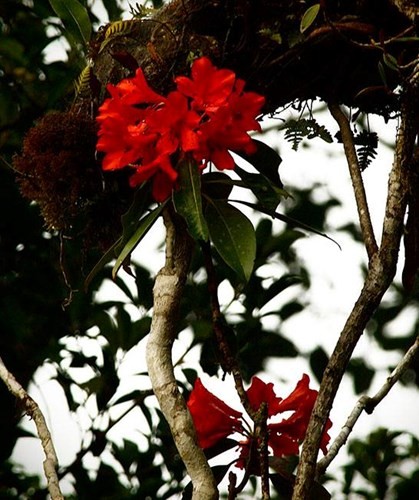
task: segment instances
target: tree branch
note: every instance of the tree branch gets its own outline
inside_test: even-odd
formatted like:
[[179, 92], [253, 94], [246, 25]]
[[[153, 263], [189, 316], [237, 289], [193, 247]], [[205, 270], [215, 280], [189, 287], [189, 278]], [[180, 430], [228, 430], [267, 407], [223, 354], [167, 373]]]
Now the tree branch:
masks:
[[9, 371], [0, 356], [0, 377], [4, 382], [8, 389], [22, 405], [26, 413], [34, 420], [39, 437], [46, 457], [43, 463], [45, 475], [47, 482], [49, 492], [53, 500], [63, 500], [63, 496], [60, 489], [57, 471], [58, 461], [51, 436], [44, 417], [38, 405], [29, 395], [26, 391]]
[[375, 255], [378, 249], [372, 225], [364, 186], [355, 146], [352, 130], [348, 119], [338, 104], [334, 103], [329, 103], [328, 107], [333, 117], [339, 125], [345, 153], [353, 186], [354, 192], [362, 234], [369, 260]]
[[372, 398], [365, 395], [361, 396], [348, 418], [341, 431], [332, 444], [326, 456], [319, 461], [317, 465], [317, 476], [323, 475], [340, 450], [346, 442], [361, 414], [364, 410], [370, 415], [375, 408], [384, 398], [389, 393], [391, 389], [400, 379], [412, 363], [419, 350], [419, 335], [415, 342], [410, 348], [379, 390]]
[[177, 448], [193, 484], [193, 500], [212, 500], [218, 498], [217, 486], [202, 449], [198, 446], [193, 422], [184, 400], [178, 388], [174, 373], [171, 351], [177, 332], [176, 328], [179, 306], [191, 256], [192, 242], [186, 231], [183, 221], [176, 219], [167, 209], [164, 213], [166, 229], [166, 259], [165, 266], [161, 269], [156, 278], [153, 292], [154, 296], [153, 314], [149, 339], [147, 344], [146, 357], [148, 370], [153, 390], [158, 400], [161, 409], [170, 427]]
[[382, 239], [379, 250], [372, 256], [363, 288], [346, 322], [324, 373], [317, 400], [312, 413], [301, 455], [293, 496], [293, 500], [304, 500], [310, 498], [311, 491], [316, 470], [316, 461], [323, 431], [339, 386], [351, 356], [368, 322], [379, 305], [384, 294], [390, 285], [395, 274], [406, 206], [407, 192], [406, 174], [412, 160], [414, 144], [418, 129], [418, 107], [417, 89], [412, 87], [405, 90], [402, 96], [401, 119], [397, 136], [394, 163], [389, 178], [387, 202], [383, 225]]
[[[260, 442], [257, 449], [260, 466], [262, 500], [270, 499], [269, 484], [268, 445], [267, 414], [267, 409], [266, 404], [262, 403], [261, 407], [255, 411], [251, 405], [244, 386], [242, 376], [238, 362], [231, 350], [227, 336], [227, 331], [229, 327], [221, 311], [218, 296], [218, 282], [212, 257], [210, 244], [204, 242], [201, 246], [204, 258], [204, 263], [207, 274], [208, 289], [210, 297], [212, 316], [212, 323], [215, 336], [222, 358], [221, 366], [224, 370], [233, 375], [236, 391], [244, 408], [254, 423], [255, 427], [255, 434]], [[248, 470], [237, 488], [235, 486], [235, 480], [230, 480], [229, 490], [229, 494], [232, 498], [236, 498], [237, 494], [241, 491], [247, 482], [248, 476], [247, 477]]]
[[416, 5], [414, 0], [391, 0], [391, 3], [404, 15], [413, 22], [415, 22], [419, 16], [419, 6]]

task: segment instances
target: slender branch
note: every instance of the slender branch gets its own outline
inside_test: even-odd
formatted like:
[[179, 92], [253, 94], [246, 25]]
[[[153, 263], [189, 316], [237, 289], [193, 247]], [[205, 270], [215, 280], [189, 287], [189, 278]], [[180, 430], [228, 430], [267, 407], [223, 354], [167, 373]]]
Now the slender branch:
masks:
[[364, 410], [370, 415], [375, 408], [387, 395], [395, 384], [399, 381], [402, 376], [411, 365], [415, 357], [419, 351], [419, 335], [415, 342], [410, 348], [379, 390], [372, 398], [365, 395], [361, 396], [353, 409], [341, 431], [332, 444], [326, 456], [319, 461], [317, 465], [317, 475], [323, 475], [340, 450], [346, 442], [360, 416]]
[[[223, 360], [222, 365], [227, 372], [232, 373], [235, 383], [236, 390], [243, 406], [254, 423], [255, 431], [255, 436], [258, 444], [257, 450], [260, 468], [262, 499], [267, 500], [270, 498], [268, 452], [268, 437], [267, 420], [268, 416], [266, 403], [262, 403], [259, 409], [255, 411], [251, 405], [243, 384], [243, 380], [238, 363], [232, 352], [227, 338], [226, 331], [229, 327], [221, 311], [218, 296], [218, 283], [211, 252], [211, 248], [209, 243], [201, 243], [204, 259], [204, 263], [207, 274], [208, 288], [210, 296], [212, 315], [212, 322], [215, 335]], [[244, 487], [247, 482], [248, 467], [246, 473], [243, 479], [237, 488], [235, 486], [236, 482], [231, 479], [229, 487], [229, 494], [234, 498]]]
[[41, 443], [46, 457], [43, 463], [44, 470], [49, 492], [53, 500], [63, 500], [63, 496], [61, 492], [57, 473], [58, 461], [51, 436], [44, 417], [38, 405], [29, 395], [26, 391], [8, 370], [0, 356], [0, 377], [8, 388], [9, 392], [15, 396], [17, 400], [21, 403], [26, 413], [34, 420]]
[[353, 186], [354, 192], [362, 234], [369, 260], [375, 255], [378, 249], [372, 225], [363, 181], [356, 151], [353, 134], [348, 119], [338, 104], [334, 103], [329, 103], [328, 107], [333, 117], [339, 125], [345, 153]]
[[150, 334], [146, 350], [146, 357], [148, 370], [153, 390], [158, 400], [161, 409], [170, 427], [176, 446], [190, 476], [193, 486], [193, 500], [212, 500], [218, 498], [217, 486], [203, 451], [198, 445], [193, 422], [184, 400], [178, 388], [174, 373], [171, 351], [177, 332], [176, 326], [179, 307], [190, 261], [192, 242], [185, 229], [183, 221], [176, 219], [167, 209], [164, 214], [166, 229], [166, 259], [165, 266], [161, 269], [156, 278], [153, 292], [154, 296], [153, 314]]
[[351, 356], [368, 322], [379, 305], [384, 294], [390, 285], [395, 274], [406, 206], [407, 193], [406, 174], [412, 158], [414, 144], [418, 129], [418, 102], [416, 90], [407, 88], [402, 96], [401, 119], [396, 142], [395, 156], [389, 179], [387, 200], [383, 226], [382, 238], [379, 250], [372, 256], [363, 288], [346, 322], [324, 373], [318, 396], [311, 417], [304, 442], [292, 500], [304, 500], [309, 499], [316, 471], [316, 462], [321, 439], [333, 402]]
[[393, 386], [399, 381], [401, 377], [409, 367], [412, 363], [415, 357], [419, 351], [419, 335], [413, 345], [412, 345], [403, 358], [387, 379], [386, 382], [377, 393], [366, 402], [365, 411], [369, 414], [371, 414], [379, 403], [385, 398], [390, 391]]
[[254, 421], [257, 413], [251, 406], [247, 396], [246, 390], [244, 389], [243, 380], [237, 361], [232, 352], [228, 341], [226, 337], [226, 331], [229, 327], [221, 310], [218, 298], [218, 283], [214, 266], [212, 259], [211, 249], [209, 243], [202, 243], [201, 247], [203, 252], [204, 264], [207, 275], [208, 289], [210, 297], [212, 320], [212, 324], [217, 343], [222, 357], [222, 366], [227, 372], [232, 374], [235, 382], [235, 386], [241, 402], [247, 413]]
[[267, 403], [262, 403], [258, 411], [257, 418], [255, 421], [255, 434], [258, 439], [258, 450], [260, 467], [261, 477], [261, 484], [262, 500], [270, 500], [269, 468], [268, 447], [268, 440], [269, 432], [267, 427], [268, 411]]

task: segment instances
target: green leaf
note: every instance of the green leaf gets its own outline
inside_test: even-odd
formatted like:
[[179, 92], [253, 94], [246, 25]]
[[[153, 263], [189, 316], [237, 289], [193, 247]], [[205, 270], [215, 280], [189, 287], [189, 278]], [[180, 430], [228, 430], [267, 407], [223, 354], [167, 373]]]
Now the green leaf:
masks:
[[135, 192], [133, 200], [127, 211], [121, 216], [122, 232], [122, 238], [116, 252], [119, 252], [131, 237], [138, 226], [138, 222], [142, 215], [145, 213], [151, 202], [150, 196], [145, 184], [144, 182], [136, 192]]
[[179, 188], [173, 192], [173, 201], [176, 212], [185, 219], [189, 232], [194, 239], [207, 241], [209, 236], [207, 224], [203, 215], [201, 189], [201, 175], [198, 166], [194, 160], [187, 159], [179, 162], [178, 167], [179, 176], [178, 177]]
[[114, 279], [120, 268], [123, 264], [126, 259], [133, 251], [150, 229], [160, 215], [166, 203], [160, 205], [141, 220], [138, 227], [132, 236], [126, 244], [119, 255], [114, 266], [112, 270], [112, 276]]
[[314, 4], [305, 11], [301, 20], [300, 27], [300, 32], [303, 33], [311, 26], [317, 17], [318, 14], [320, 9], [320, 4]]
[[121, 216], [122, 234], [102, 256], [89, 273], [84, 283], [85, 290], [87, 290], [95, 276], [99, 273], [104, 266], [115, 258], [119, 254], [130, 239], [132, 237], [138, 226], [138, 221], [147, 208], [150, 202], [150, 198], [144, 188], [145, 182], [135, 193], [133, 201], [126, 213]]
[[214, 171], [203, 174], [201, 179], [202, 185], [202, 190], [203, 194], [211, 198], [222, 199], [227, 199], [231, 193], [234, 186], [237, 182], [232, 179], [226, 174], [222, 172]]
[[398, 71], [399, 69], [398, 63], [396, 58], [392, 55], [388, 53], [384, 53], [383, 56], [383, 60], [386, 65], [386, 66], [395, 71]]
[[282, 189], [275, 186], [263, 175], [259, 173], [258, 174], [250, 173], [236, 165], [235, 171], [241, 178], [248, 189], [250, 189], [261, 203], [268, 208], [275, 210], [282, 198], [286, 197], [287, 193]]
[[277, 151], [276, 151], [268, 145], [258, 140], [253, 140], [257, 148], [255, 152], [251, 154], [241, 152], [236, 153], [256, 168], [255, 169], [266, 177], [275, 187], [282, 188], [283, 186], [279, 176], [278, 169], [282, 160]]
[[315, 376], [319, 383], [321, 382], [325, 368], [326, 368], [329, 358], [325, 350], [321, 347], [318, 347], [312, 351], [309, 358], [310, 366]]
[[306, 118], [299, 118], [298, 120], [292, 119], [288, 120], [284, 125], [278, 128], [278, 130], [285, 130], [285, 134], [284, 136], [286, 140], [292, 143], [292, 149], [297, 151], [301, 142], [304, 138], [311, 139], [318, 137], [328, 143], [332, 143], [333, 139], [329, 131], [324, 126], [319, 124], [314, 118], [304, 119]]
[[123, 11], [122, 10], [118, 4], [117, 0], [103, 0], [103, 4], [108, 14], [108, 17], [111, 22], [115, 21], [120, 19]]
[[289, 226], [298, 228], [303, 229], [328, 239], [334, 243], [341, 249], [340, 245], [333, 239], [327, 235], [309, 225], [306, 224], [291, 217], [282, 214], [261, 205], [241, 200], [231, 200], [237, 203], [240, 203], [263, 213], [279, 220], [281, 220], [289, 225]]
[[384, 85], [387, 87], [388, 85], [385, 68], [384, 67], [383, 63], [380, 61], [378, 63], [378, 69], [380, 77]]
[[72, 41], [85, 47], [87, 47], [91, 36], [92, 27], [87, 10], [81, 3], [76, 0], [49, 0], [51, 6], [64, 25]]
[[255, 232], [252, 223], [241, 211], [224, 201], [208, 199], [208, 204], [206, 208], [205, 215], [208, 225], [210, 237], [216, 249], [222, 258], [238, 275], [242, 280], [247, 281], [250, 277], [253, 269], [256, 252], [256, 241]]

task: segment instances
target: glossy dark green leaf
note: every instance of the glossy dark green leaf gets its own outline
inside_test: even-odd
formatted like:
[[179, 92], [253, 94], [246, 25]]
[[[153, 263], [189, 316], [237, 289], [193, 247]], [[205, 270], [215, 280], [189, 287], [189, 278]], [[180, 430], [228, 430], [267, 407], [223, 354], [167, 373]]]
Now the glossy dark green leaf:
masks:
[[256, 150], [254, 153], [250, 154], [239, 152], [237, 154], [251, 164], [256, 170], [262, 174], [276, 187], [282, 189], [283, 187], [278, 171], [279, 166], [282, 160], [277, 151], [276, 151], [264, 142], [257, 140], [253, 140], [256, 145]]
[[282, 276], [278, 279], [273, 282], [272, 284], [266, 291], [264, 298], [265, 303], [267, 303], [283, 291], [294, 285], [302, 283], [302, 277], [297, 275], [287, 274]]
[[393, 55], [388, 53], [384, 53], [383, 56], [383, 60], [386, 65], [387, 66], [391, 69], [395, 71], [397, 71], [399, 70], [399, 66], [397, 60]]
[[145, 399], [149, 394], [150, 396], [149, 392], [136, 389], [132, 391], [122, 396], [121, 396], [114, 401], [112, 402], [113, 406], [123, 403], [129, 402], [132, 401], [141, 401]]
[[334, 240], [327, 235], [308, 225], [302, 222], [290, 217], [285, 215], [269, 209], [260, 205], [245, 201], [241, 200], [234, 200], [234, 202], [240, 203], [250, 207], [257, 211], [259, 211], [287, 223], [290, 227], [295, 227], [306, 230], [326, 238], [334, 243], [341, 249], [340, 245]]
[[367, 365], [366, 361], [360, 358], [353, 358], [350, 362], [348, 368], [348, 372], [353, 378], [354, 389], [356, 394], [361, 394], [365, 392], [369, 389], [376, 371], [374, 370]]
[[236, 165], [235, 171], [243, 181], [246, 187], [251, 190], [260, 202], [267, 208], [275, 210], [278, 205], [283, 198], [289, 195], [282, 189], [275, 186], [263, 175], [259, 173], [257, 174], [248, 172]]
[[119, 20], [121, 18], [122, 10], [119, 5], [117, 1], [118, 0], [103, 0], [103, 4], [108, 14], [108, 17], [111, 22]]
[[161, 204], [141, 220], [138, 227], [132, 236], [126, 244], [119, 255], [112, 270], [112, 277], [114, 278], [121, 267], [125, 261], [133, 251], [138, 245], [156, 221], [160, 215], [165, 205], [166, 204]]
[[178, 188], [173, 193], [173, 201], [176, 212], [183, 217], [186, 222], [189, 232], [194, 239], [208, 241], [208, 228], [203, 214], [201, 188], [201, 175], [197, 163], [191, 159], [182, 160], [178, 165]]
[[138, 226], [138, 222], [150, 204], [150, 197], [142, 185], [135, 193], [133, 201], [126, 213], [121, 216], [122, 234], [108, 250], [104, 253], [100, 259], [91, 270], [85, 280], [84, 286], [86, 290], [94, 278], [101, 270], [104, 266], [118, 256], [135, 232]]
[[86, 8], [77, 0], [49, 0], [50, 4], [57, 15], [63, 23], [69, 35], [70, 40], [87, 48], [91, 35], [92, 27]]
[[[225, 465], [216, 465], [211, 467], [216, 483], [219, 484], [225, 476], [230, 468], [230, 464]], [[193, 486], [190, 481], [186, 486], [184, 490], [182, 495], [181, 500], [191, 500], [193, 492]], [[235, 445], [237, 445], [236, 441], [229, 440]]]
[[237, 274], [244, 281], [248, 281], [253, 269], [256, 252], [256, 240], [254, 228], [250, 220], [239, 210], [226, 202], [219, 200], [208, 200], [205, 214], [212, 243], [222, 258]]
[[321, 382], [323, 375], [325, 369], [327, 365], [329, 357], [325, 351], [322, 347], [318, 347], [310, 353], [310, 359], [309, 357], [310, 365], [311, 369], [319, 383]]
[[202, 190], [203, 194], [211, 198], [220, 199], [227, 199], [229, 196], [236, 182], [232, 179], [226, 174], [222, 172], [212, 171], [214, 172], [209, 172], [202, 175]]

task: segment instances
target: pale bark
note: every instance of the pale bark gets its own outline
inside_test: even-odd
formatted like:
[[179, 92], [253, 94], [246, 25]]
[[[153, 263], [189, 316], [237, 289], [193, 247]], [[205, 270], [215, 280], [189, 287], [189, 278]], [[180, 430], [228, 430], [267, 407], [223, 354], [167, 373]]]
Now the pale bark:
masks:
[[362, 234], [369, 260], [375, 255], [378, 249], [372, 225], [364, 186], [361, 172], [354, 142], [353, 134], [348, 119], [338, 104], [334, 103], [329, 103], [329, 110], [339, 126], [353, 187], [355, 199], [357, 204], [358, 214]]
[[369, 414], [371, 414], [379, 403], [385, 398], [392, 388], [400, 379], [413, 362], [419, 351], [419, 337], [417, 337], [415, 342], [407, 352], [392, 373], [387, 377], [386, 381], [375, 395], [371, 397], [365, 395], [361, 396], [353, 409], [341, 431], [330, 447], [327, 455], [318, 462], [317, 467], [317, 475], [322, 476], [330, 464], [336, 457], [341, 448], [345, 445], [350, 434], [363, 411]]
[[406, 207], [408, 170], [412, 161], [413, 149], [417, 133], [418, 122], [417, 115], [418, 111], [416, 89], [407, 89], [403, 98], [400, 124], [397, 136], [394, 163], [389, 178], [387, 202], [383, 225], [382, 239], [378, 251], [372, 256], [363, 288], [348, 318], [326, 368], [320, 387], [318, 397], [314, 407], [303, 446], [293, 496], [293, 500], [304, 500], [309, 498], [316, 473], [316, 461], [323, 431], [341, 381], [353, 352], [368, 322], [379, 305], [384, 294], [390, 285], [395, 275]]
[[63, 496], [61, 492], [57, 474], [58, 460], [50, 433], [44, 417], [38, 405], [29, 395], [16, 379], [13, 374], [9, 372], [0, 356], [0, 377], [4, 382], [10, 393], [14, 395], [21, 404], [23, 409], [34, 421], [45, 455], [45, 459], [43, 463], [44, 471], [47, 482], [48, 489], [51, 496], [52, 500], [63, 500]]
[[169, 425], [177, 448], [193, 484], [193, 500], [212, 500], [218, 498], [218, 493], [215, 481], [202, 449], [198, 446], [193, 422], [175, 378], [171, 352], [177, 331], [178, 312], [183, 289], [190, 261], [192, 242], [184, 227], [183, 221], [173, 221], [173, 215], [166, 211], [164, 216], [167, 234], [166, 239], [166, 263], [156, 277], [154, 288], [154, 302], [151, 329], [146, 351], [147, 366], [153, 390], [158, 400], [161, 409]]

